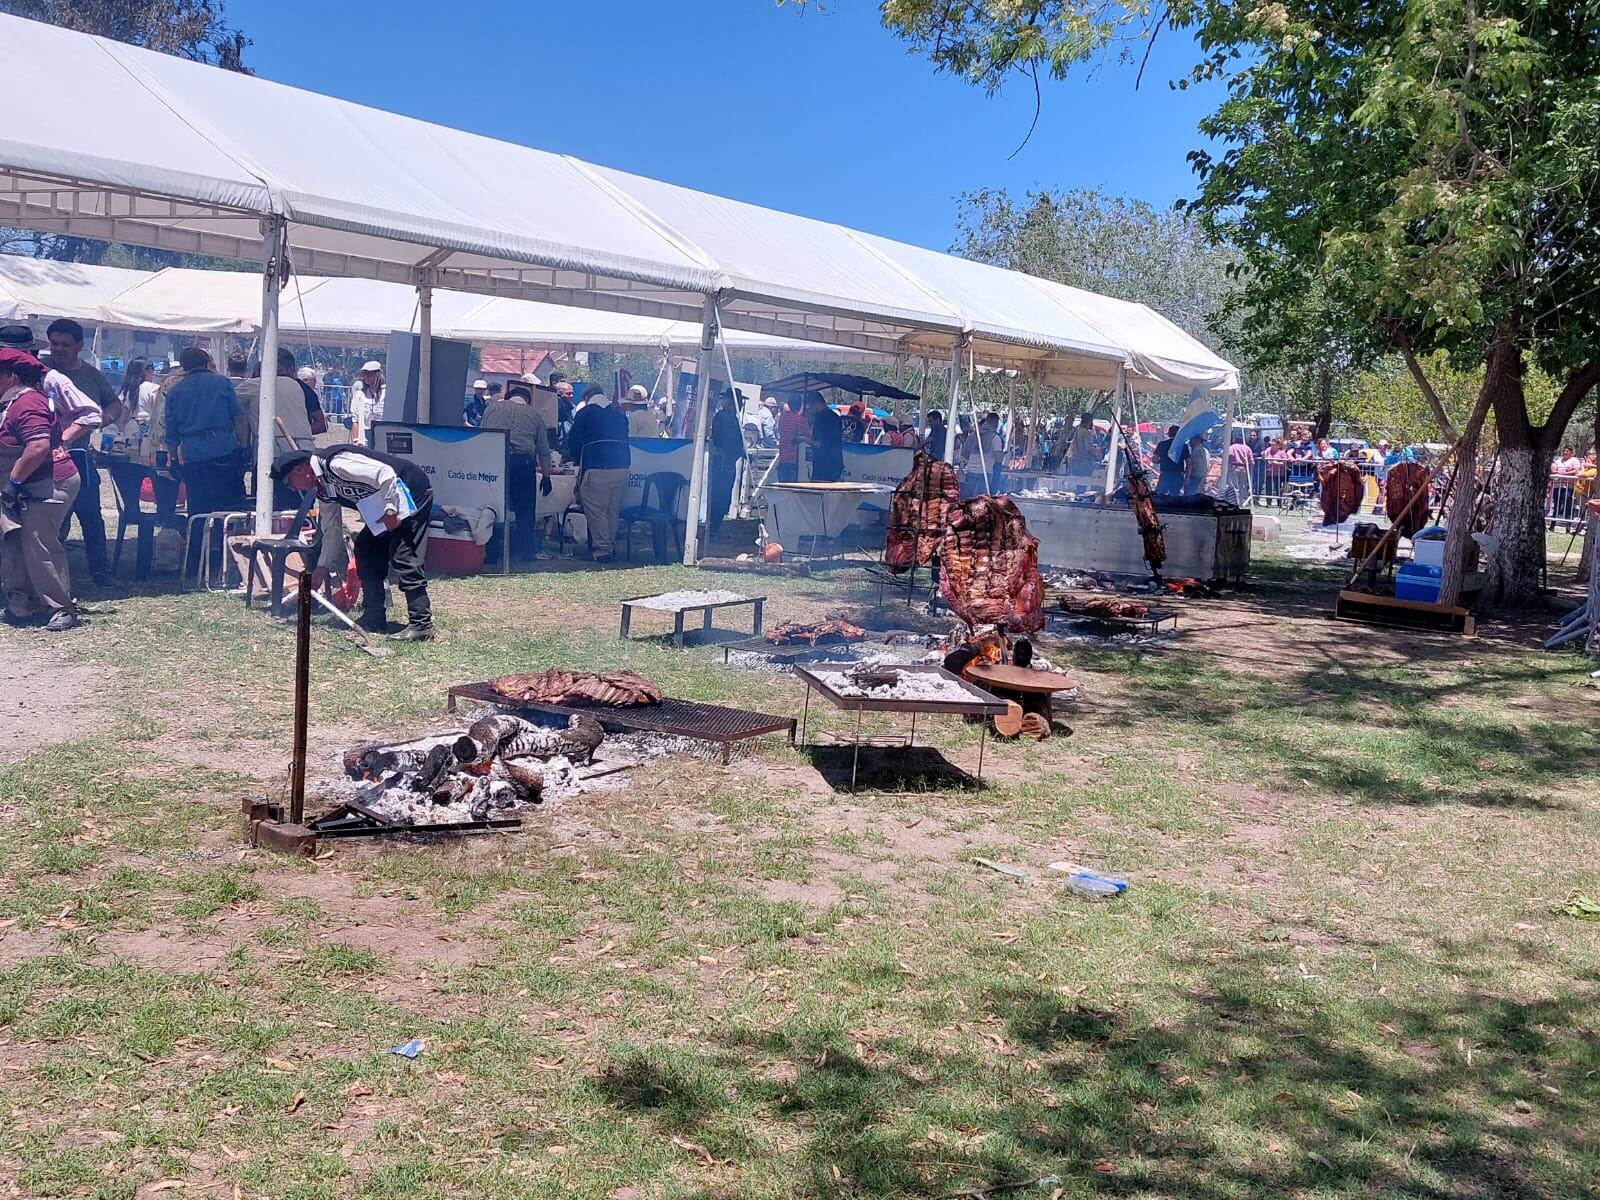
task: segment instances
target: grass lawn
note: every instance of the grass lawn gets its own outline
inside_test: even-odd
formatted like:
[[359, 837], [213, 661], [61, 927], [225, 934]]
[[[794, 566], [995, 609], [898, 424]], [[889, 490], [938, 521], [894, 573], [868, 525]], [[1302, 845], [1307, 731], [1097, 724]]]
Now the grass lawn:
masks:
[[[1600, 1196], [1600, 926], [1556, 911], [1574, 890], [1600, 896], [1596, 694], [1581, 658], [1537, 652], [1538, 629], [1488, 625], [1476, 640], [1329, 622], [1334, 574], [1269, 558], [1254, 587], [1222, 601], [1186, 603], [1178, 637], [1156, 647], [1040, 646], [1083, 684], [1070, 738], [988, 747], [982, 791], [901, 779], [851, 797], [829, 786], [811, 756], [770, 738], [730, 768], [674, 757], [634, 773], [630, 787], [534, 813], [522, 833], [437, 845], [342, 845], [313, 863], [241, 848], [238, 802], [283, 787], [290, 706], [290, 634], [220, 596], [138, 596], [99, 602], [86, 630], [66, 638], [0, 630], [0, 658], [24, 676], [0, 706], [13, 730], [0, 749], [0, 1194], [28, 1197], [841, 1197], [1526, 1198]], [[774, 580], [644, 568], [440, 583], [435, 593], [443, 639], [377, 663], [322, 631], [313, 658], [313, 774], [331, 775], [344, 745], [438, 727], [446, 684], [548, 665], [637, 668], [672, 693], [795, 714], [803, 694], [793, 680], [726, 669], [717, 653], [616, 640], [618, 599], [684, 585], [765, 590], [770, 620], [869, 610], [878, 592], [855, 578]], [[1106, 904], [1077, 900], [1042, 868], [1060, 858], [1125, 873], [1131, 890]], [[940, 719], [926, 734], [950, 762], [972, 766], [974, 730]], [[1022, 881], [981, 867], [979, 857], [1032, 869]], [[415, 1036], [426, 1048], [410, 1062], [388, 1049]]]

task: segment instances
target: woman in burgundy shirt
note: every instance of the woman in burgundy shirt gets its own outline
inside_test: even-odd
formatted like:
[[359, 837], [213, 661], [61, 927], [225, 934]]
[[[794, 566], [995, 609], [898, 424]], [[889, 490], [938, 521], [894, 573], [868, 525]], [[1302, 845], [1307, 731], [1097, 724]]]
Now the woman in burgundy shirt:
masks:
[[0, 583], [5, 593], [4, 623], [21, 626], [42, 625], [55, 632], [72, 628], [79, 624], [71, 593], [66, 553], [61, 541], [61, 527], [82, 482], [62, 443], [63, 420], [38, 387], [45, 371], [41, 363], [25, 351], [0, 347], [0, 468], [6, 472], [0, 491]]

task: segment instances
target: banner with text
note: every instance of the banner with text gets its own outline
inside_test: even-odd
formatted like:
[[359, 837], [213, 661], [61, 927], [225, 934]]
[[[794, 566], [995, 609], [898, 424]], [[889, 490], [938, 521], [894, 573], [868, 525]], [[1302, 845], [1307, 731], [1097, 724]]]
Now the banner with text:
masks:
[[374, 449], [394, 457], [408, 459], [427, 473], [432, 485], [435, 503], [463, 508], [491, 507], [498, 523], [507, 511], [506, 481], [507, 433], [499, 430], [482, 430], [468, 427], [419, 425], [379, 421], [374, 427]]

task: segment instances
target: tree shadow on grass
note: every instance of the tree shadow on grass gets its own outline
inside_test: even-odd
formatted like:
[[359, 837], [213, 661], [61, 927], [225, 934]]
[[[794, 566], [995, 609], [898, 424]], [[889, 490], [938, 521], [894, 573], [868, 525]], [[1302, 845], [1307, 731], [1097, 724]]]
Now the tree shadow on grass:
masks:
[[[702, 1065], [787, 1142], [800, 1138], [796, 1194], [921, 1198], [1017, 1184], [1052, 1174], [1066, 1197], [1132, 1195], [1204, 1200], [1265, 1200], [1290, 1195], [1525, 1199], [1593, 1195], [1600, 1145], [1592, 1119], [1600, 1061], [1592, 986], [1572, 986], [1540, 998], [1517, 998], [1469, 986], [1449, 996], [1398, 1001], [1377, 994], [1328, 1000], [1300, 981], [1277, 983], [1283, 960], [1265, 951], [1196, 963], [1198, 982], [1162, 998], [1159, 1018], [1119, 1006], [1114, 999], [1079, 1001], [1025, 977], [991, 982], [976, 999], [988, 1030], [996, 1020], [1006, 1033], [997, 1047], [984, 1040], [883, 1036], [865, 1047], [849, 1032], [790, 1018], [772, 1028], [726, 1027], [702, 1052]], [[654, 1095], [649, 1083], [610, 1102], [648, 1120], [696, 1119], [692, 1111], [638, 1099]]]

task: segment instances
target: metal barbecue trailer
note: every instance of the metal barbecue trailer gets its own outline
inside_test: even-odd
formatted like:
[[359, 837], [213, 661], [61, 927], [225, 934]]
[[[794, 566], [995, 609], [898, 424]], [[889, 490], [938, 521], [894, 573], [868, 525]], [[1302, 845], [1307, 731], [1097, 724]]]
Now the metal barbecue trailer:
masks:
[[656, 594], [621, 600], [620, 639], [627, 640], [630, 635], [631, 624], [635, 609], [672, 614], [674, 621], [673, 639], [681, 650], [685, 645], [685, 616], [691, 612], [703, 612], [702, 631], [710, 631], [713, 627], [713, 616], [716, 609], [753, 605], [752, 636], [758, 636], [762, 633], [765, 596], [739, 597], [720, 601], [686, 602], [670, 605], [653, 605], [648, 602], [670, 594]]
[[658, 704], [623, 707], [580, 701], [561, 704], [513, 700], [496, 692], [488, 681], [455, 685], [447, 690], [447, 711], [456, 712], [460, 700], [489, 705], [513, 712], [522, 711], [569, 717], [580, 712], [596, 717], [606, 733], [643, 732], [682, 737], [720, 746], [722, 763], [727, 766], [735, 743], [768, 734], [786, 731], [791, 745], [795, 743], [797, 719], [688, 700], [666, 697]]
[[[850, 790], [855, 791], [858, 771], [862, 713], [867, 711], [904, 713], [911, 717], [911, 729], [905, 744], [908, 749], [914, 744], [916, 717], [920, 715], [982, 716], [976, 778], [981, 785], [984, 750], [990, 718], [1007, 712], [1007, 703], [936, 664], [919, 663], [893, 667], [902, 674], [934, 675], [954, 685], [970, 697], [964, 701], [844, 695], [831, 687], [805, 666], [796, 664], [791, 668], [806, 686], [800, 744], [809, 744], [807, 739], [810, 697], [813, 689], [838, 708], [856, 713]], [[843, 668], [857, 665], [851, 662], [831, 664]]]

